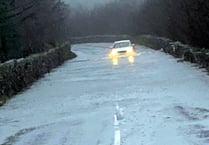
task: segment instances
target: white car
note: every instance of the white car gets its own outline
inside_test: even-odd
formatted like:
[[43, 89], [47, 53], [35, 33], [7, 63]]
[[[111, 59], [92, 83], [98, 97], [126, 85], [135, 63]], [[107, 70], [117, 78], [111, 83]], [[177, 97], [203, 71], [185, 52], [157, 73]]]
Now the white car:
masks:
[[133, 56], [135, 55], [135, 45], [130, 42], [132, 41], [128, 40], [120, 40], [122, 41], [118, 41], [114, 42], [113, 48], [112, 46], [111, 49], [109, 56], [112, 58], [117, 57], [119, 57], [120, 55]]

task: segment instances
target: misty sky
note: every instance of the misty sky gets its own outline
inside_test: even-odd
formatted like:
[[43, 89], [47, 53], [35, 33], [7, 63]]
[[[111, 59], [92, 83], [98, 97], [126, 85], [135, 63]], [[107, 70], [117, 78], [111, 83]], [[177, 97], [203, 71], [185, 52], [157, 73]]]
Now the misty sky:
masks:
[[79, 5], [83, 5], [81, 6], [92, 8], [94, 5], [99, 4], [103, 4], [111, 1], [115, 1], [113, 0], [64, 0], [64, 1], [74, 7], [78, 6]]

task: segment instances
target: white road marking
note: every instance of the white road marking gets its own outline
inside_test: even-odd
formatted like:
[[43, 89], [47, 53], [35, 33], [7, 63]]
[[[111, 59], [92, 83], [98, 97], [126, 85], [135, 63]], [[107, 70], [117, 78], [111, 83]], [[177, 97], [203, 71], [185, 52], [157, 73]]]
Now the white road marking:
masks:
[[114, 125], [117, 126], [119, 125], [119, 123], [117, 119], [117, 115], [114, 115]]
[[121, 134], [120, 130], [115, 130], [114, 144], [115, 145], [120, 145], [121, 141]]
[[123, 118], [123, 109], [118, 106], [120, 105], [116, 104], [116, 112], [117, 120], [122, 120]]
[[117, 114], [120, 109], [120, 108], [118, 104], [116, 104], [116, 114], [114, 116], [114, 124], [115, 128], [114, 139], [114, 145], [120, 145], [121, 143], [121, 133], [119, 125], [118, 117]]

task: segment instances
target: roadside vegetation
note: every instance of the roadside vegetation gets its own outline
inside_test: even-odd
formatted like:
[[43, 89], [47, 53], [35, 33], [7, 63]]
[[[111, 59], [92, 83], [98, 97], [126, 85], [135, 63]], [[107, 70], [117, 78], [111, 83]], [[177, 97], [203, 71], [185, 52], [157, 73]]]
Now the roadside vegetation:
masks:
[[59, 0], [1, 0], [0, 5], [0, 62], [3, 62], [7, 60], [15, 58], [19, 58], [27, 56], [30, 54], [46, 51], [51, 47], [53, 47], [57, 44], [66, 41], [69, 34], [68, 21], [69, 23], [69, 12], [70, 14], [69, 8], [66, 4]]
[[96, 7], [92, 10], [87, 11], [87, 10], [81, 7], [72, 13], [71, 18], [71, 27], [73, 28], [71, 34], [74, 36], [78, 36], [109, 34], [128, 34], [134, 36], [145, 34], [150, 34], [156, 36], [166, 37], [171, 39], [175, 41], [178, 41], [198, 47], [209, 49], [209, 42], [208, 44], [209, 36], [209, 1], [203, 0], [190, 0], [186, 1], [178, 0], [146, 0], [142, 1], [136, 0], [120, 0], [109, 3], [105, 5]]
[[186, 44], [201, 48], [209, 49], [209, 45], [208, 41], [209, 37], [209, 1], [203, 0], [190, 0], [186, 1], [178, 0], [119, 0], [110, 2], [104, 5], [98, 5], [92, 9], [87, 9], [81, 6], [76, 9], [71, 7], [60, 0], [1, 0], [0, 5], [0, 63], [10, 59], [24, 57], [30, 54], [42, 52], [67, 40], [73, 36], [106, 35], [110, 34], [112, 35], [127, 34], [133, 36], [137, 36], [147, 34], [155, 36], [165, 37], [175, 41], [180, 41]]

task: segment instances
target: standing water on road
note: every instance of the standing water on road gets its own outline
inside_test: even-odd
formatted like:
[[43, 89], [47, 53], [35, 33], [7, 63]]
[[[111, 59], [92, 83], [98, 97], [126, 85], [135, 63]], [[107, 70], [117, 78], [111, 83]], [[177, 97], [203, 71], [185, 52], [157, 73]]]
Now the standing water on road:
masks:
[[189, 63], [178, 63], [176, 59], [159, 51], [155, 51], [141, 46], [136, 46], [138, 55], [134, 59], [135, 62], [130, 64], [126, 58], [120, 58], [118, 65], [112, 65], [112, 61], [108, 59], [108, 47], [112, 44], [106, 43], [100, 43], [90, 44], [85, 44], [73, 45], [72, 49], [78, 56], [76, 59], [68, 61], [62, 66], [54, 70], [37, 82], [29, 89], [19, 94], [8, 102], [6, 105], [0, 108], [0, 144], [3, 145], [114, 145], [118, 144], [125, 145], [208, 145], [209, 143], [209, 76], [202, 70], [193, 66]]

